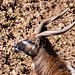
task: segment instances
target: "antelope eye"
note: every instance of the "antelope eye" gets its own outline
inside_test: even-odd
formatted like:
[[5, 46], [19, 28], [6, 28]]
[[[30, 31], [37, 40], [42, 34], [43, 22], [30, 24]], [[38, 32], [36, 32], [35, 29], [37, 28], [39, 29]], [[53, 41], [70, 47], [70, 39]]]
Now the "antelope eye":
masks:
[[27, 43], [34, 44], [36, 43], [34, 42], [28, 41], [30, 42]]

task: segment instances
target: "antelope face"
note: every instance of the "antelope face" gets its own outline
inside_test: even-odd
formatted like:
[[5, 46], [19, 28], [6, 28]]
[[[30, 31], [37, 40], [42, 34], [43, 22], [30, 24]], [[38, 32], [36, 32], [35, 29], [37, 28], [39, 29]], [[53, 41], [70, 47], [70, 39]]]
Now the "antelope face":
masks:
[[16, 50], [28, 55], [33, 56], [37, 55], [37, 51], [39, 46], [39, 37], [38, 39], [34, 38], [30, 37], [32, 38], [28, 38], [25, 40], [20, 42], [14, 46], [15, 50]]

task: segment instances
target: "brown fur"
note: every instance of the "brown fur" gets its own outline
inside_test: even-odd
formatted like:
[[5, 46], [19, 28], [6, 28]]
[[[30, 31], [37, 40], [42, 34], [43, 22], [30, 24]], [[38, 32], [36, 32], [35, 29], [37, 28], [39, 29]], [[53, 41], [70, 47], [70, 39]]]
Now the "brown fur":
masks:
[[[58, 56], [53, 49], [53, 48], [48, 40], [44, 38], [44, 41], [45, 39], [47, 43], [46, 44], [44, 47], [39, 49], [38, 55], [33, 58], [33, 61], [35, 66], [35, 70], [37, 74], [38, 75], [72, 75], [70, 73], [70, 69], [69, 71], [66, 65], [66, 63], [64, 63], [64, 61], [58, 57]], [[33, 75], [37, 75], [35, 74], [33, 73]]]
[[[65, 61], [60, 58], [59, 57], [56, 53], [51, 45], [51, 44], [48, 39], [43, 37], [39, 38], [38, 43], [37, 41], [35, 46], [35, 40], [36, 41], [38, 39], [31, 37], [25, 40], [27, 41], [24, 41], [28, 43], [24, 43], [23, 42], [23, 41], [17, 44], [19, 51], [22, 51], [26, 54], [31, 56], [34, 64], [34, 68], [35, 67], [33, 71], [30, 75], [72, 75], [70, 70], [68, 69], [67, 64], [64, 62]], [[28, 42], [33, 42], [33, 44], [31, 44]], [[36, 47], [33, 49], [31, 48], [34, 46]]]

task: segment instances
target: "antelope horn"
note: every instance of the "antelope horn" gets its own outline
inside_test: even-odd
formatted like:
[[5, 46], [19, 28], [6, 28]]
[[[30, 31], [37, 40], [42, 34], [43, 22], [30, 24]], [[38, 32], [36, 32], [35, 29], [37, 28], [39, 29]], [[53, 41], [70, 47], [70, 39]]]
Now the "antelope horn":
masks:
[[72, 27], [75, 25], [75, 20], [74, 22], [67, 26], [61, 30], [55, 31], [45, 31], [40, 33], [35, 36], [36, 37], [43, 37], [41, 36], [47, 37], [48, 36], [61, 34], [67, 31]]
[[43, 28], [48, 24], [58, 19], [64, 15], [67, 11], [69, 8], [67, 8], [67, 9], [58, 15], [51, 18], [49, 18], [41, 22], [41, 24], [39, 24], [39, 26], [35, 29], [34, 34], [37, 34], [41, 32], [42, 28]]

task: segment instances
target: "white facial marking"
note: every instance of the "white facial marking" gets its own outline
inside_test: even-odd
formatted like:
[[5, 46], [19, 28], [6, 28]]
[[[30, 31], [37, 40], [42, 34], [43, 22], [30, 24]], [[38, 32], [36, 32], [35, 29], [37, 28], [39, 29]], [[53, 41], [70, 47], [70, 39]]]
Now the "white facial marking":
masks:
[[35, 70], [35, 66], [33, 62], [32, 65], [34, 70]]
[[15, 48], [16, 50], [24, 54], [25, 54], [25, 53], [17, 48]]
[[18, 51], [19, 51], [18, 47], [16, 48], [14, 49]]
[[23, 52], [21, 53], [26, 54], [22, 51], [19, 52]]
[[68, 62], [67, 66], [69, 70], [70, 68], [72, 75], [75, 75], [75, 69], [71, 67], [73, 66], [70, 65], [70, 62]]
[[28, 42], [26, 41], [22, 41], [23, 44], [28, 44]]
[[33, 46], [32, 49], [33, 51], [35, 48], [35, 46]]

